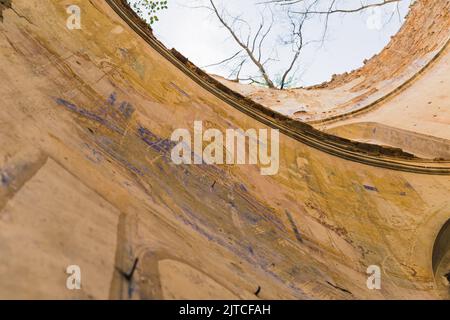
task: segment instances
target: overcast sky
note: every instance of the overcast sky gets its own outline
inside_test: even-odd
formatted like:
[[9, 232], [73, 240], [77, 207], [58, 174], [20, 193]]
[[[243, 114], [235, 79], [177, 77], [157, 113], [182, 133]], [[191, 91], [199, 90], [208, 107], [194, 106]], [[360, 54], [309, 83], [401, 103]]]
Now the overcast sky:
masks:
[[[386, 46], [390, 39], [400, 28], [409, 9], [410, 0], [403, 0], [397, 13], [395, 5], [384, 6], [381, 11], [369, 10], [359, 14], [340, 15], [331, 15], [327, 35], [324, 43], [314, 43], [304, 49], [298, 66], [296, 86], [304, 86], [316, 84], [329, 80], [333, 74], [337, 74], [353, 70], [361, 66], [365, 60], [380, 52], [382, 48]], [[218, 62], [231, 56], [240, 49], [237, 45], [211, 12], [205, 9], [190, 7], [203, 0], [169, 0], [169, 9], [159, 13], [160, 21], [153, 25], [156, 36], [169, 48], [174, 47], [198, 66], [203, 67]], [[264, 43], [263, 50], [266, 54], [277, 60], [268, 63], [270, 75], [274, 76], [286, 68], [292, 56], [292, 51], [290, 47], [281, 45], [280, 38], [289, 28], [280, 9], [272, 7], [275, 19], [275, 24], [270, 35]], [[269, 10], [265, 9], [260, 0], [216, 0], [219, 7], [234, 16], [238, 15], [252, 26], [253, 32], [257, 29], [262, 14], [266, 17], [266, 21], [270, 21], [271, 14]], [[321, 38], [324, 22], [323, 17], [318, 17], [309, 21], [305, 31], [311, 40]], [[226, 66], [206, 68], [208, 72], [218, 74], [227, 77], [232, 69], [233, 63]], [[361, 0], [345, 0], [344, 6], [353, 7], [358, 6]], [[256, 72], [249, 62], [244, 71], [249, 74]], [[378, 0], [365, 0], [366, 3], [381, 2]], [[246, 36], [247, 29], [243, 28], [242, 33]]]

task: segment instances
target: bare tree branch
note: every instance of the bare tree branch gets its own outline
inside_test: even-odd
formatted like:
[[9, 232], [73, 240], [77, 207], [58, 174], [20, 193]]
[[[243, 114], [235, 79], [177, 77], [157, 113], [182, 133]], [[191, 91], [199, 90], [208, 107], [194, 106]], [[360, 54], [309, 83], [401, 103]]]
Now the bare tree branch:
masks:
[[[300, 11], [294, 12], [300, 14], [323, 14], [328, 15], [336, 13], [354, 13], [363, 11], [371, 8], [384, 6], [393, 3], [398, 3], [403, 0], [384, 0], [381, 2], [370, 4], [365, 4], [367, 5], [361, 4], [359, 7], [351, 9], [333, 9], [335, 1], [333, 1], [333, 5], [328, 10], [324, 11], [318, 10], [320, 11]], [[305, 3], [305, 0], [270, 0], [265, 3], [276, 3], [281, 5], [290, 6], [301, 3]], [[314, 1], [317, 3], [318, 1]]]
[[[224, 17], [218, 10], [216, 5], [213, 0], [210, 1], [211, 6], [215, 14], [222, 25], [226, 28], [237, 43], [240, 47], [244, 49], [251, 60], [257, 67], [263, 78], [266, 84], [270, 88], [275, 88], [274, 84], [270, 78], [265, 68], [260, 61], [261, 55], [257, 58], [252, 50], [249, 46], [249, 40], [245, 43], [237, 34], [233, 28], [226, 22]], [[270, 31], [272, 27], [272, 23], [268, 29], [265, 34], [261, 39], [259, 43], [259, 53], [261, 53], [261, 47], [265, 37]], [[256, 42], [259, 33], [259, 31], [255, 37], [253, 42]]]
[[241, 49], [240, 51], [239, 51], [231, 56], [231, 57], [225, 59], [219, 62], [204, 66], [200, 67], [202, 68], [206, 68], [219, 65], [223, 64], [232, 60], [238, 56], [242, 51]]

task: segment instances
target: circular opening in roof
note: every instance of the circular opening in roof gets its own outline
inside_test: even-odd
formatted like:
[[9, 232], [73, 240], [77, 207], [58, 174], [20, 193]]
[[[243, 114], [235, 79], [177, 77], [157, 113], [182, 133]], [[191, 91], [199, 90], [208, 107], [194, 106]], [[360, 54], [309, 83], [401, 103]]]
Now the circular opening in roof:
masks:
[[135, 11], [152, 25], [156, 36], [167, 46], [175, 48], [197, 65], [209, 73], [218, 75], [230, 80], [277, 88], [287, 88], [313, 85], [330, 80], [333, 74], [340, 74], [354, 70], [362, 66], [365, 60], [380, 52], [389, 42], [391, 37], [396, 34], [403, 24], [413, 0], [284, 0], [270, 0], [266, 1], [254, 0], [171, 0], [163, 1], [141, 0], [127, 0]]

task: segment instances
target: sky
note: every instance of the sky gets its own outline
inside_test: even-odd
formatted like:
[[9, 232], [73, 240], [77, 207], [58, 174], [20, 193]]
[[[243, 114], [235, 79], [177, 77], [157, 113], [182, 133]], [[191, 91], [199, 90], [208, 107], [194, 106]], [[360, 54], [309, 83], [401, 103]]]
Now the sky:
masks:
[[[303, 49], [296, 71], [293, 86], [307, 86], [321, 83], [330, 80], [332, 75], [351, 71], [362, 66], [364, 60], [370, 58], [381, 51], [400, 28], [408, 11], [411, 0], [402, 0], [398, 12], [396, 4], [385, 6], [380, 9], [371, 9], [355, 14], [338, 14], [330, 16], [327, 35], [323, 42], [314, 42]], [[238, 62], [204, 68], [228, 58], [241, 49], [212, 12], [199, 6], [209, 3], [205, 0], [168, 0], [169, 9], [159, 12], [159, 21], [152, 26], [155, 34], [168, 48], [175, 48], [194, 63], [208, 72], [228, 77]], [[272, 58], [266, 65], [272, 78], [279, 76], [287, 67], [292, 57], [292, 48], [288, 45], [283, 45], [283, 40], [290, 29], [285, 8], [273, 5], [268, 8], [262, 4], [263, 0], [215, 0], [221, 12], [225, 12], [225, 16], [228, 21], [237, 16], [246, 21], [246, 25], [237, 23], [236, 27], [243, 38], [247, 37], [250, 28], [253, 36], [263, 17], [267, 27], [273, 16], [274, 24], [262, 47], [264, 59]], [[306, 40], [318, 40], [322, 38], [324, 22], [323, 16], [316, 16], [307, 21], [304, 31]], [[257, 74], [257, 69], [248, 61], [241, 72], [244, 76]], [[351, 8], [359, 5], [361, 0], [341, 0], [341, 8]], [[380, 0], [362, 0], [366, 3], [380, 2]]]

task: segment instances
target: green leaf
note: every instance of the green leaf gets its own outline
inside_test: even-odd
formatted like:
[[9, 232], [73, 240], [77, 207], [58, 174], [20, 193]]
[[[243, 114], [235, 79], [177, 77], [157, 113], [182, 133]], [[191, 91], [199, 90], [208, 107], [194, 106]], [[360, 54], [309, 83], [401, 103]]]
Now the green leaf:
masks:
[[168, 9], [168, 0], [163, 1], [147, 0], [127, 0], [127, 1], [131, 8], [135, 11], [138, 16], [147, 21], [148, 24], [151, 25], [160, 20], [158, 16], [157, 12]]

